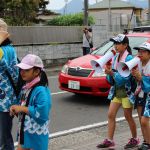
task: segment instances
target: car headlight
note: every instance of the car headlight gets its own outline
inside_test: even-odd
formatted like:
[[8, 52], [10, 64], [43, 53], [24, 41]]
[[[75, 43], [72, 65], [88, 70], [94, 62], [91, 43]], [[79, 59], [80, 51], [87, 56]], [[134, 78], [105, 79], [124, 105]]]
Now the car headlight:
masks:
[[100, 73], [99, 73], [95, 71], [94, 72], [92, 76], [93, 77], [105, 77], [106, 75], [104, 72]]
[[62, 68], [61, 72], [67, 74], [68, 72], [68, 65], [64, 65]]

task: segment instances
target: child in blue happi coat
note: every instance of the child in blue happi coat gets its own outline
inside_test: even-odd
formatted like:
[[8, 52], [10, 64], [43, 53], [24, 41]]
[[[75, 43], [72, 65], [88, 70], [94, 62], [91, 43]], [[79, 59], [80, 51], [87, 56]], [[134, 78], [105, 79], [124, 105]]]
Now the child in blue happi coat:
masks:
[[137, 47], [134, 47], [134, 49], [138, 50], [138, 55], [140, 59], [141, 63], [141, 71], [137, 69], [133, 69], [132, 72], [132, 74], [136, 79], [138, 83], [138, 86], [135, 92], [136, 98], [136, 106], [139, 117], [139, 120], [141, 125], [141, 129], [143, 136], [144, 140], [142, 144], [139, 149], [143, 150], [147, 150], [150, 149], [150, 126], [149, 122], [150, 118], [150, 43], [146, 42]]
[[114, 136], [115, 129], [116, 125], [116, 116], [119, 109], [122, 106], [124, 113], [124, 115], [129, 125], [131, 133], [131, 137], [127, 144], [124, 147], [124, 149], [132, 148], [136, 147], [139, 143], [139, 139], [137, 137], [136, 125], [134, 120], [132, 116], [132, 112], [135, 100], [134, 91], [133, 87], [132, 86], [132, 76], [126, 77], [122, 77], [117, 70], [118, 70], [118, 66], [119, 62], [125, 62], [129, 61], [133, 58], [129, 44], [129, 41], [127, 36], [123, 34], [119, 34], [115, 37], [110, 39], [113, 43], [114, 41], [114, 45], [116, 52], [117, 52], [112, 61], [112, 66], [108, 65], [106, 65], [105, 72], [107, 75], [107, 79], [110, 84], [111, 84], [111, 88], [108, 97], [111, 101], [108, 112], [108, 130], [107, 137], [104, 141], [97, 145], [98, 148], [106, 148], [110, 149], [115, 147]]
[[22, 79], [26, 82], [24, 86], [23, 86], [19, 97], [20, 99], [20, 105], [15, 105], [11, 106], [10, 111], [11, 114], [17, 114], [19, 119], [18, 128], [18, 146], [17, 150], [48, 150], [48, 143], [49, 129], [48, 131], [49, 125], [49, 114], [51, 107], [51, 100], [50, 91], [48, 87], [48, 80], [46, 75], [44, 71], [43, 70], [43, 63], [41, 59], [37, 56], [32, 54], [28, 54], [22, 59], [21, 63], [17, 64], [16, 66], [20, 68], [20, 72]]

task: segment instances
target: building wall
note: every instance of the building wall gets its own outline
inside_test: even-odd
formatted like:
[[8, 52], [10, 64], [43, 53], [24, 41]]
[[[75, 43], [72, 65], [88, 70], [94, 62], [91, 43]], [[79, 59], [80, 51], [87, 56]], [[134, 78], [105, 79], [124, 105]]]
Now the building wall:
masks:
[[[133, 16], [132, 19], [131, 18], [132, 13], [133, 9], [131, 8], [127, 8], [125, 9], [111, 9], [111, 24], [114, 25], [118, 25], [116, 26], [121, 25], [119, 26], [124, 25], [128, 25], [129, 21], [131, 20], [131, 21], [130, 24], [134, 25], [135, 23], [135, 19]], [[108, 25], [109, 13], [108, 9], [103, 10], [105, 9], [99, 10], [101, 9], [96, 9], [94, 10], [89, 10], [89, 15], [93, 16], [96, 25]], [[140, 12], [142, 11], [138, 10], [133, 12], [138, 14], [137, 15], [140, 15]], [[133, 14], [134, 17], [136, 14]]]

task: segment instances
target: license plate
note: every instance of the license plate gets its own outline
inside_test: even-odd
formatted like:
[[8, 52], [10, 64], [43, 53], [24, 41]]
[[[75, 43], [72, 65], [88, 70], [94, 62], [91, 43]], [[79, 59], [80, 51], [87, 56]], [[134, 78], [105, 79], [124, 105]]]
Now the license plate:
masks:
[[79, 90], [80, 88], [80, 82], [79, 81], [75, 81], [69, 80], [68, 84], [68, 88], [73, 89]]

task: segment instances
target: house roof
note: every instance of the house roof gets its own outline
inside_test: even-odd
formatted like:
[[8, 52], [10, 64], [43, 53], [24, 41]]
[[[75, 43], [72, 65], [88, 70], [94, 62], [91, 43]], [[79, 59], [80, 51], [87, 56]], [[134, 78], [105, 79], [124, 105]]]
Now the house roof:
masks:
[[[132, 4], [131, 3], [119, 0], [110, 0], [110, 8], [134, 8], [143, 9], [138, 7], [137, 7]], [[95, 4], [89, 6], [89, 9], [108, 9], [109, 7], [109, 0], [103, 0]]]

